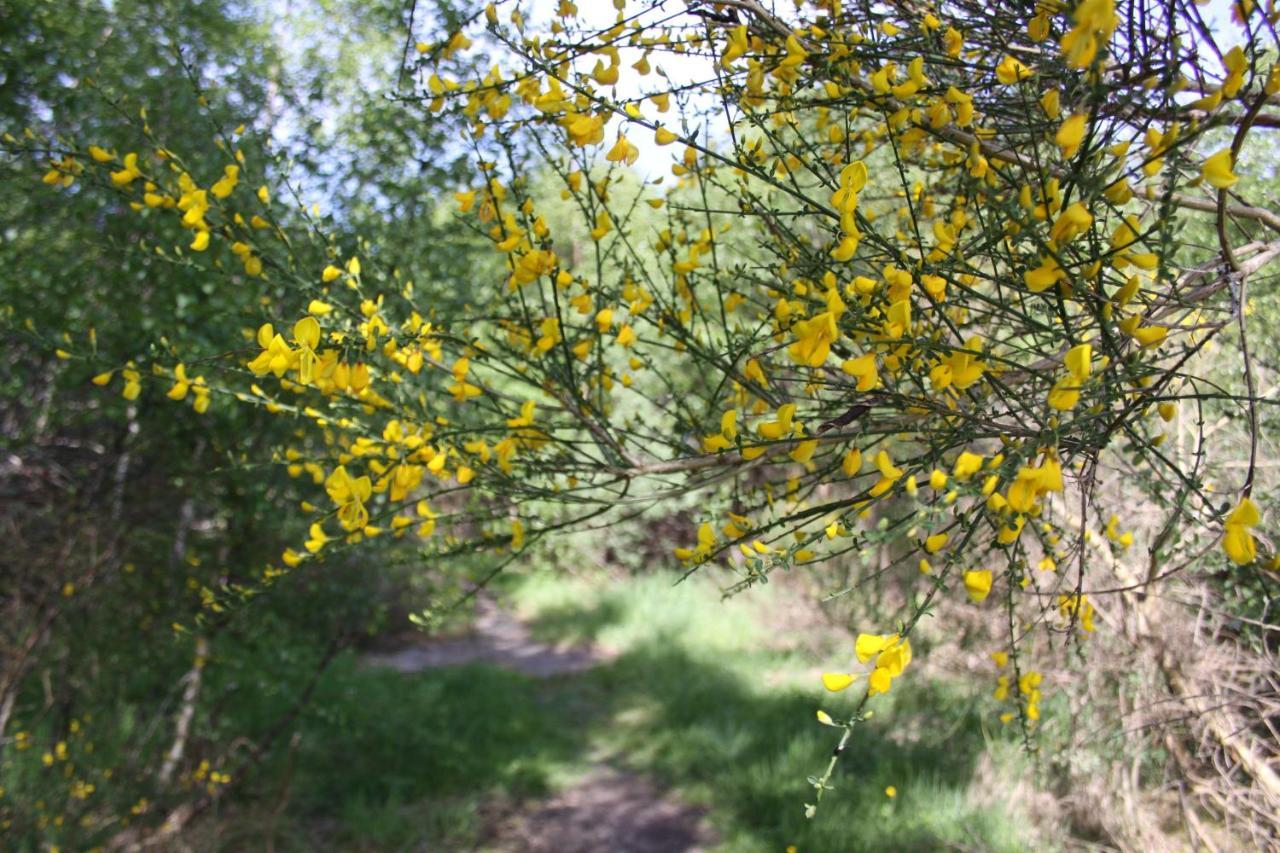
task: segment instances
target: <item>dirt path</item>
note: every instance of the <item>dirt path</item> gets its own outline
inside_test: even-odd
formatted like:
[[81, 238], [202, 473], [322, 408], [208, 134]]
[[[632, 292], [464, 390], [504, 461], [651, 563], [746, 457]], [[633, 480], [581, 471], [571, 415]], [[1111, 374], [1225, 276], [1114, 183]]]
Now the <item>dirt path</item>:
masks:
[[[479, 849], [500, 853], [695, 853], [715, 844], [715, 837], [705, 819], [705, 809], [685, 803], [644, 776], [621, 770], [604, 761], [596, 760], [586, 774], [573, 785], [541, 801], [526, 802], [491, 820]], [[492, 664], [541, 679], [584, 672], [611, 659], [607, 652], [589, 647], [551, 646], [534, 640], [528, 627], [490, 598], [481, 597], [477, 607], [477, 619], [469, 636], [440, 640], [419, 639], [394, 650], [363, 655], [361, 661], [364, 666], [388, 667], [409, 675], [431, 669], [477, 663]]]
[[534, 640], [527, 627], [488, 596], [478, 598], [476, 621], [471, 634], [461, 637], [441, 640], [419, 639], [392, 651], [366, 654], [361, 659], [363, 665], [389, 667], [407, 674], [438, 668], [476, 663], [488, 663], [539, 678], [586, 671], [611, 657], [595, 649], [576, 647], [553, 647]]
[[601, 850], [621, 853], [670, 853], [674, 851], [699, 851], [714, 841], [704, 819], [704, 810], [680, 801], [644, 777], [619, 771], [605, 765], [597, 765], [578, 783], [544, 801], [524, 808], [496, 823], [482, 849], [528, 853], [596, 853]]

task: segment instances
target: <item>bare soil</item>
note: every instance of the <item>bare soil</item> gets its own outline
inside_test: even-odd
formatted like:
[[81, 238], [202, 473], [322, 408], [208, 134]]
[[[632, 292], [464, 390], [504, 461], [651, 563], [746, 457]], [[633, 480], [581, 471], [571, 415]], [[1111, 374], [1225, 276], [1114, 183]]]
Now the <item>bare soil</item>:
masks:
[[393, 649], [365, 654], [361, 659], [362, 665], [388, 667], [409, 674], [431, 669], [479, 663], [496, 665], [537, 678], [546, 678], [585, 671], [608, 659], [609, 655], [598, 649], [584, 647], [552, 646], [535, 641], [527, 627], [488, 596], [478, 598], [476, 619], [471, 633], [459, 637], [435, 640], [418, 635], [410, 635], [404, 643]]
[[622, 853], [671, 853], [675, 851], [701, 851], [715, 840], [705, 820], [705, 810], [683, 802], [644, 777], [599, 764], [577, 783], [544, 801], [524, 807], [494, 823], [480, 849], [526, 853], [596, 853], [601, 850]]

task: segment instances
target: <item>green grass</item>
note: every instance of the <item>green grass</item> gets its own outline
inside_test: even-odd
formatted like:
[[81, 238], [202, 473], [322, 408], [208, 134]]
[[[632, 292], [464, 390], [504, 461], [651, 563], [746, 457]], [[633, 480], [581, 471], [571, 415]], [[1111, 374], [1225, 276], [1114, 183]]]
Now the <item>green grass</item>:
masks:
[[[486, 803], [542, 796], [574, 773], [578, 743], [542, 685], [535, 680], [488, 666], [456, 667], [406, 676], [392, 670], [359, 668], [352, 654], [342, 656], [323, 677], [311, 705], [298, 721], [299, 736], [292, 755], [281, 755], [254, 780], [248, 797], [254, 808], [216, 826], [216, 835], [202, 846], [226, 850], [259, 845], [269, 833], [280, 849], [418, 850], [424, 844], [462, 847], [474, 843], [483, 828], [478, 814]], [[264, 813], [287, 792], [287, 812], [273, 822]]]
[[[838, 715], [855, 697], [826, 695], [813, 675], [815, 666], [832, 665], [848, 653], [848, 640], [816, 625], [782, 628], [776, 613], [782, 591], [767, 587], [723, 603], [714, 584], [698, 580], [676, 586], [672, 574], [609, 581], [537, 574], [514, 586], [510, 601], [544, 640], [598, 643], [617, 656], [589, 672], [540, 682], [486, 665], [413, 674], [359, 669], [348, 655], [322, 680], [313, 705], [299, 721], [300, 739], [292, 757], [278, 760], [254, 781], [253, 807], [219, 823], [214, 849], [258, 847], [269, 834], [279, 850], [327, 848], [385, 850], [466, 848], [480, 840], [487, 812], [565, 786], [596, 760], [652, 776], [692, 802], [704, 805], [725, 851], [820, 851], [969, 849], [1020, 850], [1031, 844], [1027, 817], [974, 784], [976, 762], [987, 747], [980, 712], [958, 686], [914, 681], [910, 668], [889, 697], [877, 700], [875, 718], [856, 732], [817, 818], [805, 820], [802, 806], [813, 797], [805, 778], [822, 771], [839, 732], [816, 724], [818, 706]], [[268, 817], [288, 777], [288, 804], [274, 820]]]
[[[814, 665], [837, 661], [833, 641], [848, 650], [844, 637], [816, 641], [833, 655], [826, 661], [813, 658], [814, 635], [789, 636], [770, 627], [770, 604], [784, 593], [768, 586], [723, 603], [712, 583], [692, 582], [674, 586], [670, 575], [603, 584], [541, 577], [524, 585], [515, 598], [546, 639], [592, 639], [621, 653], [614, 663], [585, 675], [579, 689], [592, 692], [603, 708], [589, 738], [633, 769], [653, 773], [691, 799], [708, 805], [726, 851], [778, 851], [793, 843], [802, 851], [931, 850], [946, 846], [1001, 850], [1024, 850], [1030, 842], [1026, 816], [994, 806], [990, 793], [972, 789], [976, 762], [987, 746], [980, 713], [961, 686], [912, 682], [910, 669], [888, 697], [877, 701], [875, 718], [857, 731], [843, 757], [837, 777], [816, 818], [807, 821], [802, 807], [814, 794], [805, 779], [823, 770], [839, 733], [816, 723], [813, 712], [821, 706], [834, 714], [851, 706], [855, 691], [832, 697], [810, 676]], [[895, 799], [884, 794], [890, 784], [898, 790]], [[809, 632], [830, 631], [814, 624]]]

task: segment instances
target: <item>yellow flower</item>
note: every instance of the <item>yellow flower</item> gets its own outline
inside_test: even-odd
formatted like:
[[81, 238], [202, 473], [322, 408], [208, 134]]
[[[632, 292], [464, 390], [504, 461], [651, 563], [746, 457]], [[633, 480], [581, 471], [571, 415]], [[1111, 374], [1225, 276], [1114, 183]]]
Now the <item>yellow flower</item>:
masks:
[[113, 184], [120, 187], [127, 186], [142, 175], [137, 166], [138, 155], [135, 153], [127, 153], [124, 158], [124, 169], [110, 173], [110, 178]]
[[561, 124], [566, 130], [572, 143], [580, 147], [597, 144], [603, 141], [604, 135], [604, 119], [600, 116], [585, 115], [573, 113], [569, 113], [561, 120]]
[[[951, 387], [964, 390], [976, 383], [982, 376], [986, 366], [972, 352], [954, 349], [931, 370], [930, 379], [936, 389]], [[979, 337], [973, 335], [965, 343], [966, 350], [981, 351], [983, 343]]]
[[1230, 149], [1223, 149], [1206, 159], [1202, 167], [1202, 176], [1206, 182], [1219, 189], [1225, 189], [1234, 185], [1238, 180], [1238, 176], [1232, 172], [1233, 160]]
[[305, 543], [305, 547], [307, 551], [314, 554], [319, 552], [329, 540], [319, 523], [312, 523], [309, 529], [309, 537]]
[[1075, 408], [1079, 401], [1080, 395], [1079, 387], [1074, 380], [1064, 378], [1055, 383], [1048, 395], [1047, 402], [1050, 407], [1058, 411], [1069, 411]]
[[1024, 282], [1029, 290], [1034, 293], [1040, 293], [1057, 283], [1066, 279], [1066, 274], [1052, 256], [1042, 256], [1040, 266], [1034, 269], [1029, 270], [1024, 273]]
[[832, 343], [840, 337], [839, 331], [834, 313], [827, 310], [810, 319], [798, 322], [792, 328], [798, 339], [788, 347], [789, 354], [796, 363], [813, 367], [821, 367], [829, 356]]
[[869, 391], [878, 387], [880, 381], [877, 368], [875, 353], [868, 353], [861, 356], [845, 360], [841, 366], [842, 371], [858, 379], [857, 391]]
[[1073, 377], [1082, 382], [1091, 374], [1091, 359], [1092, 349], [1091, 344], [1084, 343], [1072, 347], [1066, 354], [1064, 358], [1064, 364]]
[[756, 428], [760, 436], [769, 440], [776, 440], [784, 437], [792, 432], [794, 415], [796, 411], [796, 404], [788, 403], [779, 407], [774, 421], [759, 424]]
[[1093, 619], [1095, 611], [1092, 605], [1084, 595], [1070, 594], [1072, 595], [1059, 595], [1058, 602], [1060, 613], [1065, 618], [1076, 618], [1081, 630], [1091, 634], [1095, 629]]
[[1156, 346], [1162, 342], [1167, 335], [1168, 328], [1164, 326], [1141, 326], [1133, 330], [1132, 334], [1142, 348], [1150, 348]]
[[835, 260], [841, 262], [846, 262], [853, 258], [860, 243], [860, 235], [846, 234], [835, 247], [834, 246], [828, 254]]
[[855, 642], [855, 652], [860, 662], [865, 663], [875, 656], [876, 660], [874, 669], [869, 677], [869, 696], [888, 692], [894, 679], [900, 676], [911, 659], [912, 655], [909, 641], [903, 639], [897, 634], [878, 635], [860, 634]]
[[606, 153], [606, 160], [612, 162], [623, 162], [627, 165], [633, 164], [639, 156], [639, 151], [637, 147], [628, 141], [624, 135], [619, 134], [614, 146]]
[[996, 76], [1000, 83], [1010, 85], [1033, 75], [1032, 70], [1011, 55], [1006, 55], [996, 68]]
[[965, 571], [964, 578], [964, 584], [969, 597], [973, 602], [978, 603], [986, 599], [991, 591], [992, 583], [992, 572], [988, 570]]
[[803, 63], [808, 55], [794, 34], [790, 34], [785, 43], [786, 53], [782, 60], [778, 63], [781, 68], [793, 68]]
[[1071, 376], [1057, 381], [1048, 395], [1048, 405], [1059, 411], [1068, 411], [1074, 408], [1079, 401], [1081, 387], [1090, 374], [1092, 346], [1086, 343], [1074, 346], [1065, 354], [1064, 363]]
[[1093, 61], [1100, 45], [1106, 45], [1118, 23], [1113, 0], [1082, 0], [1071, 14], [1076, 25], [1064, 35], [1060, 43], [1062, 53], [1071, 67], [1079, 69], [1087, 68]]
[[[1019, 469], [1016, 480], [1010, 485], [1006, 497], [1009, 505], [1016, 513], [1024, 513], [1030, 511], [1037, 499], [1045, 493], [1050, 491], [1059, 492], [1064, 489], [1060, 464], [1054, 458], [1046, 458], [1040, 466], [1036, 467], [1025, 466]], [[1021, 522], [1016, 525], [1020, 532]]]
[[175, 383], [167, 393], [167, 397], [172, 400], [179, 401], [185, 398], [190, 388], [191, 382], [188, 378], [185, 371], [185, 365], [178, 363], [174, 369], [174, 375]]
[[1221, 92], [1228, 98], [1234, 98], [1242, 87], [1244, 82], [1244, 74], [1248, 67], [1249, 62], [1241, 46], [1237, 45], [1231, 49], [1223, 59], [1224, 65], [1228, 73], [1224, 79]]
[[299, 381], [304, 384], [309, 384], [313, 377], [313, 372], [317, 359], [315, 348], [319, 345], [321, 330], [318, 321], [312, 316], [308, 315], [298, 321], [293, 328], [293, 336], [295, 341], [299, 346], [297, 353], [298, 359]]
[[238, 182], [239, 166], [233, 164], [225, 167], [223, 178], [213, 184], [210, 189], [215, 198], [222, 199], [228, 197], [234, 189]]
[[855, 675], [844, 673], [823, 673], [822, 678], [823, 687], [831, 692], [838, 692], [847, 689], [856, 679]]
[[1247, 565], [1256, 559], [1256, 543], [1249, 529], [1260, 523], [1261, 515], [1255, 503], [1248, 497], [1244, 497], [1228, 517], [1224, 525], [1224, 536], [1222, 542], [1224, 550], [1231, 560], [1239, 565]]
[[793, 461], [803, 464], [810, 462], [815, 451], [818, 443], [816, 439], [811, 439], [805, 441], [799, 442], [788, 454]]
[[1093, 217], [1081, 203], [1077, 202], [1066, 208], [1054, 223], [1050, 232], [1050, 237], [1059, 244], [1065, 244], [1089, 229], [1093, 222]]
[[282, 336], [275, 332], [271, 324], [267, 322], [259, 328], [256, 338], [263, 351], [246, 365], [257, 377], [272, 373], [280, 378], [290, 369], [297, 355], [288, 345]]
[[870, 491], [871, 497], [877, 497], [889, 491], [895, 482], [904, 475], [903, 469], [896, 467], [886, 451], [882, 450], [876, 455], [875, 463], [882, 477], [875, 483]]
[[353, 477], [339, 464], [324, 482], [325, 490], [338, 508], [338, 518], [344, 529], [351, 531], [361, 530], [368, 524], [368, 513], [364, 505], [372, 493], [372, 483], [369, 476]]
[[1039, 103], [1046, 114], [1050, 119], [1054, 119], [1058, 117], [1060, 110], [1060, 96], [1057, 89], [1050, 89], [1041, 97]]
[[721, 67], [728, 68], [733, 61], [746, 53], [749, 47], [749, 42], [746, 25], [741, 25], [728, 32], [725, 49], [721, 57]]
[[1055, 143], [1061, 148], [1063, 159], [1069, 159], [1075, 155], [1083, 141], [1087, 127], [1087, 115], [1080, 113], [1072, 115], [1060, 125], [1055, 135]]
[[[953, 469], [953, 473], [957, 480], [962, 482], [966, 481], [981, 469], [983, 462], [983, 456], [964, 450], [957, 458]], [[941, 484], [933, 487], [938, 490], [945, 485], [946, 477], [943, 473]]]
[[865, 663], [883, 651], [899, 639], [899, 635], [895, 634], [878, 635], [860, 634], [855, 642], [855, 652], [860, 662]]
[[131, 368], [127, 368], [122, 371], [122, 375], [125, 380], [125, 384], [122, 390], [122, 397], [127, 400], [131, 401], [137, 399], [141, 392], [140, 373], [136, 370]]
[[674, 553], [677, 558], [683, 560], [702, 560], [708, 558], [715, 548], [717, 543], [716, 533], [710, 522], [702, 522], [697, 531], [698, 546], [694, 549], [680, 548], [675, 548]]

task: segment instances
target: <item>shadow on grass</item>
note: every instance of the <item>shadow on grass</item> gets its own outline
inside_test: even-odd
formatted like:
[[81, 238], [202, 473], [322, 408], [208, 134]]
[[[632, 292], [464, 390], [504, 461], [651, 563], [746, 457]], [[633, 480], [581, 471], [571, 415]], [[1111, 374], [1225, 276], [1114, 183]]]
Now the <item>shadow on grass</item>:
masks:
[[602, 632], [621, 621], [626, 615], [624, 607], [616, 599], [606, 598], [592, 602], [588, 607], [582, 604], [564, 603], [542, 609], [532, 629], [532, 635], [541, 641], [579, 645], [595, 644]]
[[551, 705], [539, 681], [481, 664], [432, 670], [408, 676], [388, 669], [363, 669], [345, 656], [322, 678], [314, 700], [298, 721], [299, 742], [293, 758], [279, 757], [257, 779], [253, 798], [259, 806], [274, 799], [288, 777], [289, 819], [278, 831], [266, 827], [261, 815], [248, 815], [240, 837], [222, 837], [219, 848], [232, 850], [241, 843], [260, 845], [264, 836], [273, 836], [279, 849], [463, 849], [479, 838], [484, 803], [543, 796], [552, 788], [553, 775], [584, 749], [577, 727], [565, 726], [563, 713]]
[[302, 751], [297, 769], [315, 780], [311, 792], [323, 802], [350, 795], [379, 796], [392, 792], [406, 798], [459, 794], [496, 785], [518, 794], [540, 794], [546, 791], [549, 764], [567, 757], [573, 746], [572, 734], [562, 729], [555, 714], [539, 696], [536, 681], [482, 664], [424, 672], [408, 678], [394, 672], [368, 670], [336, 675], [317, 696], [318, 718], [311, 724], [311, 747]]

